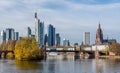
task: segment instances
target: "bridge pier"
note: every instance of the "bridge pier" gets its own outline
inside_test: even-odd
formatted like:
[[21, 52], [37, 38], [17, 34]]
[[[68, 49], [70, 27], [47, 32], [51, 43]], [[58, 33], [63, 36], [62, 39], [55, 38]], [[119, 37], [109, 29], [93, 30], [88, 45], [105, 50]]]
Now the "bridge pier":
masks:
[[98, 55], [100, 55], [98, 51], [94, 51], [96, 52], [93, 54], [95, 54], [95, 58], [98, 57], [100, 56]]
[[0, 58], [6, 59], [7, 58], [7, 54], [11, 52], [13, 55], [13, 59], [15, 56], [13, 51], [0, 51]]
[[74, 58], [77, 59], [81, 58], [80, 57], [80, 52], [75, 52]]

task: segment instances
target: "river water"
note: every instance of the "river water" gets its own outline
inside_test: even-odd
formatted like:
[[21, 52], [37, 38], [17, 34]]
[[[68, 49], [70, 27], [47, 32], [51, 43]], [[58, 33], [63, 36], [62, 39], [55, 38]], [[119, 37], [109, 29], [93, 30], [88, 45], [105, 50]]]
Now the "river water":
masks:
[[40, 61], [36, 61], [38, 62], [34, 61], [28, 62], [29, 61], [24, 61], [20, 62], [22, 61], [8, 60], [2, 60], [1, 58], [0, 63], [0, 73], [120, 73], [120, 60], [118, 59], [111, 58], [107, 59], [75, 59], [74, 56], [49, 56], [46, 60]]

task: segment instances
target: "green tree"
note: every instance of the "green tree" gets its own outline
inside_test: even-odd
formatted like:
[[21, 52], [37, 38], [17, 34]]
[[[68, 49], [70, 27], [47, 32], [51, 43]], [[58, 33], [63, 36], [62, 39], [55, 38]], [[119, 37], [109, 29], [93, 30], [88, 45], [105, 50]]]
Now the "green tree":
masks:
[[23, 38], [20, 40], [18, 40], [16, 44], [14, 54], [15, 52], [15, 59], [20, 60], [38, 60], [42, 58], [42, 55], [41, 50], [38, 45], [35, 39], [36, 38]]

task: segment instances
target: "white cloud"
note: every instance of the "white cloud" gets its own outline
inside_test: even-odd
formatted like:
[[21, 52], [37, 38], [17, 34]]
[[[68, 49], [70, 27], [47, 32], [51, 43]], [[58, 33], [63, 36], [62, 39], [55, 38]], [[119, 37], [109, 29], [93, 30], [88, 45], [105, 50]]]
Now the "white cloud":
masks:
[[[116, 26], [114, 26], [115, 21], [117, 25], [120, 23], [118, 19], [120, 18], [120, 15], [117, 13], [119, 13], [120, 3], [106, 4], [93, 5], [74, 3], [67, 0], [30, 0], [0, 0], [0, 17], [1, 15], [0, 25], [6, 27], [11, 27], [16, 28], [16, 30], [21, 32], [25, 31], [25, 27], [30, 26], [33, 28], [34, 28], [34, 12], [37, 11], [40, 19], [45, 22], [45, 28], [49, 24], [53, 24], [56, 28], [57, 32], [61, 32], [60, 33], [63, 39], [63, 37], [67, 37], [66, 38], [68, 37], [70, 41], [75, 42], [82, 42], [83, 32], [88, 31], [92, 33], [90, 34], [96, 33], [96, 29], [98, 25], [99, 20], [100, 21], [103, 23], [102, 26], [109, 26], [118, 27]], [[44, 6], [47, 4], [52, 4], [59, 5], [64, 8], [57, 9], [46, 7]], [[105, 30], [106, 31], [110, 30], [112, 28], [106, 27], [103, 28], [110, 28]], [[95, 35], [92, 35], [92, 37], [95, 37]], [[102, 17], [100, 20], [99, 16]], [[116, 16], [114, 16], [115, 13]], [[44, 29], [46, 29], [47, 32], [47, 28]], [[111, 19], [109, 18], [112, 17]], [[118, 29], [120, 28], [116, 28]], [[113, 16], [112, 14], [113, 13]], [[3, 27], [2, 28], [3, 30]]]

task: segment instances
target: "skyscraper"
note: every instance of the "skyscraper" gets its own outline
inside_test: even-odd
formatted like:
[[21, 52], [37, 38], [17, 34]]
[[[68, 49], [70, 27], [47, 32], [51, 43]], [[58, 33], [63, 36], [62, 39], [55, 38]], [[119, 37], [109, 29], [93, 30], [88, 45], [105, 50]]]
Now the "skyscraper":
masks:
[[90, 32], [85, 32], [84, 35], [84, 45], [89, 46], [90, 44]]
[[15, 32], [15, 40], [19, 40], [19, 32]]
[[46, 33], [44, 39], [44, 45], [47, 45], [48, 41], [48, 37]]
[[60, 40], [61, 42], [60, 37], [59, 33], [56, 33], [56, 46], [60, 46]]
[[35, 13], [35, 36], [37, 43], [38, 41], [39, 46], [43, 46], [44, 44], [44, 22], [40, 22], [40, 21], [37, 17], [37, 13]]
[[14, 40], [14, 29], [12, 28], [7, 28], [6, 31], [6, 41], [13, 40]]
[[69, 40], [68, 40], [64, 38], [63, 41], [63, 46], [70, 46], [70, 44]]
[[48, 27], [48, 46], [54, 46], [55, 44], [55, 27], [54, 29], [53, 25], [50, 24]]
[[103, 34], [102, 30], [100, 26], [100, 24], [99, 22], [98, 28], [96, 34], [96, 38], [95, 43], [98, 45], [103, 43]]
[[0, 43], [4, 42], [6, 39], [6, 34], [4, 30], [2, 31], [1, 32], [0, 39]]
[[29, 27], [27, 27], [27, 37], [30, 37], [31, 35], [31, 28]]
[[53, 45], [55, 45], [55, 37], [56, 39], [55, 34], [55, 28], [53, 26]]
[[66, 41], [67, 41], [65, 37], [63, 40], [63, 46], [66, 46]]

